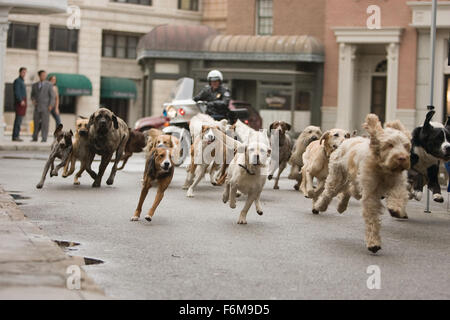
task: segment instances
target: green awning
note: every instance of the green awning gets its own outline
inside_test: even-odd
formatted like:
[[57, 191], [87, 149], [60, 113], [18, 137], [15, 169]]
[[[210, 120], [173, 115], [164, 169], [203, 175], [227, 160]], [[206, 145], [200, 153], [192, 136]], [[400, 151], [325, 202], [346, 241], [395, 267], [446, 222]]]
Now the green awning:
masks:
[[113, 98], [132, 99], [136, 99], [137, 95], [137, 90], [135, 82], [129, 79], [124, 78], [102, 77], [101, 80], [101, 92], [100, 94], [101, 98]]
[[48, 74], [48, 79], [53, 76], [56, 76], [57, 81], [57, 85], [60, 95], [65, 96], [75, 96], [88, 95], [92, 95], [92, 85], [90, 80], [86, 76], [79, 74], [54, 73], [53, 73]]

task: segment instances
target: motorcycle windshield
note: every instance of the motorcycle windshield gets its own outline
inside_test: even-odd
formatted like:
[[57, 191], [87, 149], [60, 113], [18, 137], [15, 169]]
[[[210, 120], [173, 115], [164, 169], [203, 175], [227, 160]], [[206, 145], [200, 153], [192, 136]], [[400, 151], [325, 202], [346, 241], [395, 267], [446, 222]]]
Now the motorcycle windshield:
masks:
[[192, 99], [193, 95], [194, 85], [194, 80], [191, 78], [184, 77], [186, 78], [181, 78], [178, 80], [169, 97], [171, 101], [178, 100], [185, 100]]

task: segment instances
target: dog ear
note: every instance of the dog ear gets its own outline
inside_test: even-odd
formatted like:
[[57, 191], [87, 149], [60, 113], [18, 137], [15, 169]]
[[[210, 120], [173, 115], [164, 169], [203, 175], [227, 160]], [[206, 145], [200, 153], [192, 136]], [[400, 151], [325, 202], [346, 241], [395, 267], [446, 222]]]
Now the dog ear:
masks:
[[290, 131], [291, 129], [291, 124], [284, 122], [283, 124], [285, 128], [285, 131]]
[[358, 133], [358, 131], [356, 130], [354, 130], [351, 135], [351, 137], [356, 137]]
[[83, 120], [88, 119], [86, 117], [79, 115], [78, 118], [83, 119]]
[[274, 121], [276, 122], [271, 123], [269, 127], [269, 133], [271, 133], [271, 130], [272, 132], [274, 126], [278, 123], [278, 121]]
[[71, 130], [70, 129], [69, 133], [72, 137], [73, 135], [73, 131]]
[[344, 139], [349, 139], [351, 137], [350, 133], [347, 132], [344, 137], [346, 138]]
[[93, 113], [90, 117], [87, 125], [87, 129], [89, 130], [90, 128], [94, 123], [95, 113]]
[[379, 134], [383, 132], [383, 127], [382, 129], [381, 123], [377, 115], [373, 114], [368, 114], [366, 118], [366, 122], [361, 126], [368, 132], [371, 137], [375, 137]]
[[115, 129], [119, 129], [119, 126], [117, 118], [114, 114], [112, 117], [112, 119], [114, 126]]
[[54, 136], [56, 137], [62, 130], [63, 128], [63, 124], [59, 124], [56, 128], [54, 132]]
[[395, 120], [387, 123], [385, 125], [386, 128], [390, 128], [398, 130], [404, 133], [410, 140], [412, 139], [412, 135], [411, 134], [404, 126], [399, 120]]
[[148, 161], [148, 174], [152, 180], [156, 178], [157, 169], [156, 171], [156, 164], [155, 160], [156, 154], [156, 150], [153, 150]]
[[435, 111], [430, 111], [426, 114], [426, 118], [423, 125], [423, 130], [426, 131], [430, 130], [432, 127], [430, 123], [431, 120], [435, 113]]
[[330, 132], [328, 131], [326, 131], [321, 137], [319, 143], [321, 146], [322, 144], [322, 142], [326, 141], [329, 137], [330, 136]]

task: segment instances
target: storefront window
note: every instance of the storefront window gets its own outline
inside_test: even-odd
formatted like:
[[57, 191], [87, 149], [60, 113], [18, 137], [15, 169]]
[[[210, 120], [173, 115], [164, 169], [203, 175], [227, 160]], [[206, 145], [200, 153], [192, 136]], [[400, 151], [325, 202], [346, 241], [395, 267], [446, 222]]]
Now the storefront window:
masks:
[[298, 90], [296, 96], [296, 101], [295, 110], [298, 111], [310, 111], [311, 109], [311, 96], [310, 92], [306, 91], [304, 91]]
[[76, 97], [74, 96], [60, 96], [59, 99], [59, 107], [60, 113], [67, 114], [74, 114], [76, 109]]
[[261, 90], [261, 105], [262, 109], [277, 110], [291, 110], [292, 90], [288, 89], [281, 89], [275, 88], [271, 89], [269, 88], [265, 88]]

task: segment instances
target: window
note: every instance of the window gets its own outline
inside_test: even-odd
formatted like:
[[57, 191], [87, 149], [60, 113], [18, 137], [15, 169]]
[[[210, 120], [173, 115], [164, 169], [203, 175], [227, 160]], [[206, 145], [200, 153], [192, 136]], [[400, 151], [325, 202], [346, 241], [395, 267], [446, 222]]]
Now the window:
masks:
[[74, 114], [76, 109], [76, 96], [61, 96], [60, 94], [59, 99], [59, 107], [60, 113], [67, 114]]
[[101, 98], [100, 100], [100, 104], [101, 106], [110, 110], [117, 116], [126, 122], [128, 121], [128, 119], [129, 99], [115, 98]]
[[135, 4], [151, 6], [152, 4], [152, 0], [112, 0], [112, 2], [123, 3]]
[[199, 10], [198, 0], [178, 0], [178, 9], [182, 10], [186, 10], [197, 11]]
[[306, 91], [299, 90], [298, 92], [297, 90], [296, 101], [296, 105], [295, 110], [298, 111], [310, 111], [311, 109], [311, 96], [310, 92]]
[[13, 83], [5, 83], [4, 102], [4, 111], [7, 112], [15, 112], [15, 105], [14, 92]]
[[49, 50], [52, 51], [73, 52], [77, 52], [78, 44], [78, 30], [74, 29], [73, 30], [62, 27], [56, 27], [52, 26], [50, 29], [50, 35]]
[[272, 0], [257, 0], [257, 35], [271, 35], [273, 31], [273, 5]]
[[138, 41], [139, 36], [133, 36], [121, 34], [107, 33], [106, 31], [103, 35], [103, 39], [102, 48], [103, 46], [102, 55], [104, 57], [111, 57], [127, 59], [135, 59]]
[[8, 30], [7, 47], [12, 48], [28, 49], [37, 50], [37, 39], [38, 27], [37, 25], [33, 25], [18, 23], [11, 23]]

